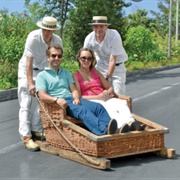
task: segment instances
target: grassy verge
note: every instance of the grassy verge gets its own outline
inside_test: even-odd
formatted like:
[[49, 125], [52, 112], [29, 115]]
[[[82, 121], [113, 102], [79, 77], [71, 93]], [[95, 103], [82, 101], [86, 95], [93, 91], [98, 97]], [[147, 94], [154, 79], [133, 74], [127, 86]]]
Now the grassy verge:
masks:
[[125, 64], [128, 72], [130, 72], [136, 70], [140, 70], [152, 68], [158, 67], [167, 66], [173, 65], [180, 64], [180, 56], [178, 57], [173, 57], [169, 59], [162, 61], [155, 61], [145, 62], [147, 61], [142, 62], [138, 61], [128, 62], [128, 60]]

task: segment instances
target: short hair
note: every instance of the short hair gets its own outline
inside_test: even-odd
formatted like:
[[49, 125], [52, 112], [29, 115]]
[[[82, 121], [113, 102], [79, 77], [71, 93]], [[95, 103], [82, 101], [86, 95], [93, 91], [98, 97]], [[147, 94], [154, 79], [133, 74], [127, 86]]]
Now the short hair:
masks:
[[96, 59], [93, 51], [88, 48], [80, 48], [77, 54], [76, 59], [78, 61], [79, 65], [80, 68], [80, 63], [78, 59], [79, 58], [82, 51], [89, 51], [91, 53], [92, 57], [92, 63], [91, 61], [90, 69], [94, 68], [96, 64]]
[[46, 51], [46, 55], [49, 56], [50, 55], [50, 51], [52, 48], [56, 49], [60, 49], [62, 53], [63, 56], [63, 50], [61, 46], [57, 44], [53, 44], [55, 45], [50, 45]]

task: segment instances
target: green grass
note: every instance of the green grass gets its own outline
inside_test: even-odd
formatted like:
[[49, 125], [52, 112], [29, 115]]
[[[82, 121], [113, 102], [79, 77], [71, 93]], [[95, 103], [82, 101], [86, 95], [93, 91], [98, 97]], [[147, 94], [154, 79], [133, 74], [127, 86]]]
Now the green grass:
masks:
[[125, 64], [128, 72], [130, 72], [136, 70], [140, 70], [152, 68], [158, 67], [167, 66], [173, 65], [180, 64], [180, 55], [179, 57], [173, 58], [173, 57], [169, 59], [157, 62], [158, 61], [144, 62], [137, 61], [129, 62], [127, 61]]

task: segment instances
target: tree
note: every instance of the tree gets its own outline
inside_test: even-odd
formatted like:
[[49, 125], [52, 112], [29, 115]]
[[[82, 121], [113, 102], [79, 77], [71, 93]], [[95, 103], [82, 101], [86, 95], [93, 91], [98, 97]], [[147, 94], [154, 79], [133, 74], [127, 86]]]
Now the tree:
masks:
[[129, 23], [128, 27], [136, 27], [140, 25], [152, 30], [153, 31], [156, 26], [155, 21], [153, 18], [147, 17], [148, 13], [148, 11], [144, 10], [138, 9], [136, 13], [128, 15]]
[[33, 16], [38, 17], [38, 20], [44, 17], [45, 16], [52, 16], [56, 18], [60, 23], [61, 28], [60, 31], [60, 36], [63, 37], [63, 31], [65, 24], [66, 20], [68, 19], [68, 15], [69, 11], [73, 8], [72, 0], [41, 0], [37, 2], [35, 2], [31, 4], [30, 3], [31, 0], [25, 0], [25, 5], [29, 11]]
[[74, 57], [80, 47], [82, 47], [85, 36], [92, 31], [92, 27], [88, 24], [91, 22], [93, 16], [99, 15], [103, 15], [108, 17], [108, 21], [111, 25], [110, 28], [112, 28], [117, 29], [121, 34], [123, 38], [126, 30], [125, 25], [126, 22], [124, 17], [123, 16], [123, 7], [126, 7], [130, 5], [129, 4], [125, 4], [124, 0], [105, 0], [107, 1], [101, 0], [75, 0], [73, 1], [74, 5], [74, 8], [70, 11], [69, 18], [66, 25], [64, 37], [67, 49], [64, 51], [68, 51], [68, 56], [70, 59], [74, 59], [76, 57]]
[[[170, 11], [169, 6], [170, 0], [164, 0], [158, 3], [159, 12], [158, 13], [154, 11], [151, 11], [152, 15], [155, 16], [155, 22], [157, 25], [157, 30], [161, 36], [166, 37], [168, 33], [169, 29], [169, 9]], [[172, 20], [172, 35], [176, 34], [175, 33], [176, 23], [176, 16], [175, 18], [176, 12], [176, 3], [173, 3], [173, 7]], [[180, 15], [180, 12], [179, 13]]]

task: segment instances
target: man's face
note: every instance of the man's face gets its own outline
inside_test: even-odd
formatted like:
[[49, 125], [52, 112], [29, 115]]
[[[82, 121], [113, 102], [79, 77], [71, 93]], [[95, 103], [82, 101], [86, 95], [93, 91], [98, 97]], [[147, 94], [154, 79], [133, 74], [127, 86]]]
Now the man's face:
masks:
[[50, 39], [55, 31], [54, 30], [50, 30], [42, 29], [43, 38], [46, 40], [46, 39]]
[[102, 36], [103, 37], [105, 35], [108, 25], [104, 24], [102, 25], [93, 25], [93, 29], [94, 31], [96, 36], [101, 37]]
[[60, 65], [62, 58], [62, 51], [59, 49], [52, 48], [51, 47], [50, 52], [48, 59], [49, 63], [49, 67], [53, 69], [58, 69]]

